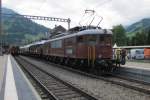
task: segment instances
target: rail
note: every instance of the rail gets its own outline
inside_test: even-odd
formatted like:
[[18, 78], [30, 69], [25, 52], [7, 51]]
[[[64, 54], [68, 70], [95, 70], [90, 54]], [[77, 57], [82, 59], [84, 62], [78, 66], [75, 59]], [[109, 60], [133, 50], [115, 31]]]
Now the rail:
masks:
[[21, 67], [24, 67], [26, 71], [28, 71], [33, 78], [34, 76], [34, 78], [47, 92], [48, 95], [49, 93], [49, 98], [51, 98], [53, 100], [69, 100], [73, 99], [78, 100], [98, 100], [97, 98], [91, 95], [76, 87], [75, 87], [71, 84], [47, 72], [46, 72], [38, 67], [35, 66], [35, 65], [28, 61], [19, 57], [16, 57], [17, 61], [23, 66]]
[[[54, 66], [57, 67], [65, 69], [73, 72], [76, 73], [90, 77], [95, 78], [106, 81], [106, 82], [110, 82], [110, 83], [119, 85], [127, 88], [134, 89], [134, 90], [148, 94], [150, 94], [150, 88], [149, 90], [150, 84], [150, 83], [145, 82], [145, 81], [134, 79], [127, 77], [118, 75], [111, 73], [107, 73], [110, 75], [106, 76], [99, 76], [88, 73], [74, 69], [61, 65], [49, 62], [42, 60], [43, 62]], [[37, 58], [36, 60], [38, 60]]]

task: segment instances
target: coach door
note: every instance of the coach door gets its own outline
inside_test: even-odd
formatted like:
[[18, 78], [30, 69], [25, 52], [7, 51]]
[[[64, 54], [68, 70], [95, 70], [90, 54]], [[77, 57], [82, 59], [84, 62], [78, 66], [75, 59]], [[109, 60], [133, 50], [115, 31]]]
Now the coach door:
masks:
[[95, 46], [88, 46], [88, 66], [94, 66], [96, 57], [95, 52]]

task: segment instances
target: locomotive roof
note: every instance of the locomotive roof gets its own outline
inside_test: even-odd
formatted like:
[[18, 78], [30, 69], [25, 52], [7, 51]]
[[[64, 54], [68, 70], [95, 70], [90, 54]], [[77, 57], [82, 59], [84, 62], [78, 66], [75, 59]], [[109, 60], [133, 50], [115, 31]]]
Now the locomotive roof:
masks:
[[19, 47], [21, 48], [26, 48], [36, 45], [44, 44], [47, 40], [41, 40], [43, 41], [38, 41], [24, 46]]
[[112, 31], [107, 29], [86, 29], [88, 30], [83, 30], [78, 32], [72, 33], [67, 32], [69, 33], [61, 33], [65, 35], [64, 36], [53, 38], [48, 40], [44, 40], [32, 43], [21, 47], [19, 48], [28, 48], [35, 45], [44, 44], [44, 43], [53, 41], [58, 40], [64, 39], [77, 36], [88, 35], [101, 34], [112, 34]]
[[112, 31], [107, 29], [88, 29], [86, 30], [80, 31], [75, 33], [69, 34], [70, 33], [65, 33], [66, 35], [59, 37], [51, 39], [50, 38], [47, 42], [58, 40], [72, 37], [77, 36], [88, 35], [101, 34], [112, 34]]

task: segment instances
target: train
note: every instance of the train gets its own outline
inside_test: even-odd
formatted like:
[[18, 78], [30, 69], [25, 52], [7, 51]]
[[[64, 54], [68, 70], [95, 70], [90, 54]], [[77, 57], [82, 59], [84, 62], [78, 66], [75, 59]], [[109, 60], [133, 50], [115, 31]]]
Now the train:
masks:
[[44, 40], [33, 43], [19, 47], [19, 49], [13, 49], [12, 54], [14, 55], [17, 50], [17, 52], [16, 54], [41, 58], [43, 58], [49, 61], [60, 64], [67, 65], [71, 67], [76, 69], [83, 70], [90, 72], [99, 73], [104, 73], [113, 71], [115, 68], [114, 64], [116, 63], [115, 59], [113, 59], [112, 37], [112, 31], [108, 29], [103, 29], [99, 27], [89, 26], [77, 26], [73, 28], [72, 28], [65, 32], [58, 35], [56, 35], [47, 40]]

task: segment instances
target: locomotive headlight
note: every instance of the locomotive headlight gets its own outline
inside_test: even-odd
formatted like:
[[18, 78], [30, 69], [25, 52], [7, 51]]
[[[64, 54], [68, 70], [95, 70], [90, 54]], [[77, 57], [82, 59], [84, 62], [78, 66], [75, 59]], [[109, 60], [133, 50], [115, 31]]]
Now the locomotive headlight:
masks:
[[102, 58], [102, 56], [103, 55], [99, 54], [98, 58]]

